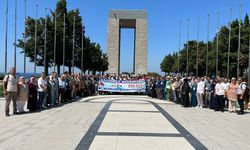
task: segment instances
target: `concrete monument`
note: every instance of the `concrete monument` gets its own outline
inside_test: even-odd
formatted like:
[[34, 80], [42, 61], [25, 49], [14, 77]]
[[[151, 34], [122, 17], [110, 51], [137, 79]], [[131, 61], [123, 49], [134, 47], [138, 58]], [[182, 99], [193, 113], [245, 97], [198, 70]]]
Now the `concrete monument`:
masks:
[[108, 73], [116, 74], [120, 74], [120, 38], [121, 28], [130, 28], [134, 29], [134, 54], [133, 73], [137, 75], [140, 74], [147, 74], [147, 68], [148, 58], [147, 54], [148, 50], [148, 29], [147, 12], [143, 10], [110, 10], [108, 20], [108, 26], [107, 53], [109, 61], [109, 68]]

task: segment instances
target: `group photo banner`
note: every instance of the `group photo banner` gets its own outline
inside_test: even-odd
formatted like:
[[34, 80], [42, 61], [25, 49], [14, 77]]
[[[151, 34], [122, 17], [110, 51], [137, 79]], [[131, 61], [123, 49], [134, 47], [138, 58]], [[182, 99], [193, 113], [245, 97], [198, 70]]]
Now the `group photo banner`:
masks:
[[144, 80], [132, 81], [128, 81], [112, 80], [100, 80], [99, 83], [98, 87], [98, 91], [102, 91], [117, 92], [146, 92], [146, 82]]

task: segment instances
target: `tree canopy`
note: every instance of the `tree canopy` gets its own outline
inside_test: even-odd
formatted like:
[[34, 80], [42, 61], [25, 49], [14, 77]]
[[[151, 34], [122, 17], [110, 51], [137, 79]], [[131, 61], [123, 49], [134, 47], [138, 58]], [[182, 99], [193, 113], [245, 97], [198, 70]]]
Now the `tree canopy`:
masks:
[[[215, 71], [216, 73], [216, 45], [217, 47], [216, 34], [213, 40], [207, 42], [201, 41], [199, 42], [198, 57], [198, 65], [199, 69], [198, 74], [200, 76], [206, 76], [206, 65], [207, 45], [208, 47], [208, 76], [216, 76]], [[222, 26], [218, 32], [218, 36], [219, 40], [218, 45], [219, 52], [218, 57], [218, 75], [226, 77], [227, 75], [227, 69], [229, 34], [229, 26]], [[242, 77], [244, 72], [248, 67], [249, 42], [250, 27], [247, 13], [243, 22], [241, 22], [241, 37], [240, 60], [240, 74]], [[230, 65], [229, 77], [237, 77], [237, 61], [238, 43], [239, 23], [238, 19], [231, 22], [231, 28], [230, 57]], [[176, 64], [178, 64], [178, 53], [175, 53], [166, 55], [161, 64], [161, 71], [167, 73], [177, 73]], [[189, 60], [188, 59], [189, 65], [189, 75], [196, 75], [196, 61], [197, 41], [193, 40], [188, 42], [189, 54], [188, 56]], [[184, 48], [180, 50], [179, 56], [180, 62], [180, 73], [185, 75], [187, 67], [187, 43], [185, 43]]]
[[[107, 55], [102, 53], [102, 50], [100, 44], [91, 41], [90, 38], [85, 35], [85, 27], [83, 21], [83, 19], [80, 15], [79, 9], [69, 10], [67, 8], [67, 0], [59, 0], [54, 11], [50, 9], [50, 13], [46, 16], [47, 20], [47, 31], [46, 60], [46, 64], [44, 64], [45, 34], [45, 18], [42, 17], [37, 19], [36, 18], [28, 17], [26, 21], [26, 34], [23, 33], [23, 36], [26, 35], [26, 47], [25, 52], [27, 57], [38, 66], [45, 66], [45, 72], [48, 73], [48, 68], [53, 66], [54, 60], [54, 47], [55, 25], [55, 17], [56, 19], [56, 58], [55, 63], [57, 67], [57, 72], [60, 73], [60, 68], [63, 64], [63, 54], [64, 18], [65, 14], [65, 66], [69, 67], [69, 72], [71, 72], [72, 64], [73, 37], [73, 31], [74, 17], [75, 19], [75, 35], [74, 50], [75, 48], [74, 57], [74, 61], [75, 67], [81, 69], [82, 43], [83, 43], [83, 70], [84, 74], [86, 71], [95, 73], [96, 71], [103, 72], [108, 70], [108, 60]], [[34, 62], [35, 55], [35, 26], [37, 20], [37, 51], [36, 62]], [[23, 38], [18, 40], [17, 47], [24, 49], [24, 42]], [[25, 51], [20, 51], [22, 53]]]

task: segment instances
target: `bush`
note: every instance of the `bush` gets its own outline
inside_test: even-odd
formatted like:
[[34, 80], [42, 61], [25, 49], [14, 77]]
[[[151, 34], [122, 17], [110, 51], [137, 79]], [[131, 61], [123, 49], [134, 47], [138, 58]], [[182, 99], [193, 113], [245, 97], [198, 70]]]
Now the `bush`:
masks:
[[3, 87], [4, 86], [0, 85], [0, 97], [1, 97], [5, 96], [3, 94]]
[[148, 72], [148, 76], [155, 76], [159, 77], [160, 75], [158, 73], [154, 72]]
[[0, 74], [0, 80], [3, 80], [5, 76], [2, 74]]

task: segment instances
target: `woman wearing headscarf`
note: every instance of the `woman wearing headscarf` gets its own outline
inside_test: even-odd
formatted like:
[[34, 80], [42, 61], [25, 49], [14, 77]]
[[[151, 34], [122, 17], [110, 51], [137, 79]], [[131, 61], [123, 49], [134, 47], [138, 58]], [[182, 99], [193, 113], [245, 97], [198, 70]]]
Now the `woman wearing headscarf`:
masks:
[[49, 81], [50, 89], [50, 93], [49, 91], [50, 95], [50, 106], [53, 106], [56, 102], [56, 86], [55, 88], [56, 84], [54, 80], [54, 77], [52, 76], [51, 75]]
[[36, 111], [37, 109], [37, 94], [38, 92], [36, 80], [34, 77], [31, 77], [29, 81], [28, 88], [29, 86], [29, 92], [28, 103], [27, 107], [29, 110], [30, 111]]
[[165, 97], [166, 101], [170, 101], [170, 96], [171, 86], [170, 77], [167, 77], [165, 89]]
[[227, 97], [229, 101], [229, 112], [236, 112], [236, 107], [237, 97], [237, 93], [238, 85], [236, 81], [236, 78], [232, 78], [231, 83], [229, 86], [228, 92], [227, 93]]
[[215, 92], [215, 88], [217, 81], [215, 80], [212, 81], [211, 90], [211, 95], [210, 104], [209, 108], [211, 109], [215, 109], [216, 107], [216, 103], [217, 105], [216, 100]]
[[18, 98], [17, 105], [17, 109], [19, 113], [24, 113], [24, 108], [25, 104], [28, 99], [29, 90], [28, 87], [27, 83], [25, 82], [25, 78], [26, 77], [22, 76], [21, 75], [20, 80], [18, 84]]
[[197, 81], [195, 78], [193, 81], [192, 89], [191, 92], [192, 90], [191, 95], [191, 105], [192, 107], [196, 107], [197, 105], [197, 94], [196, 96], [197, 90]]
[[215, 111], [219, 111], [224, 112], [224, 108], [225, 100], [224, 102], [225, 93], [225, 89], [222, 83], [222, 79], [220, 78], [218, 78], [218, 81], [215, 87], [215, 92], [217, 105], [216, 106]]
[[184, 84], [183, 82], [181, 93], [182, 91], [182, 97], [183, 103], [182, 103], [184, 107], [188, 107], [190, 105], [189, 96], [190, 90], [191, 92], [190, 87], [188, 81], [188, 80], [186, 77], [184, 80]]

